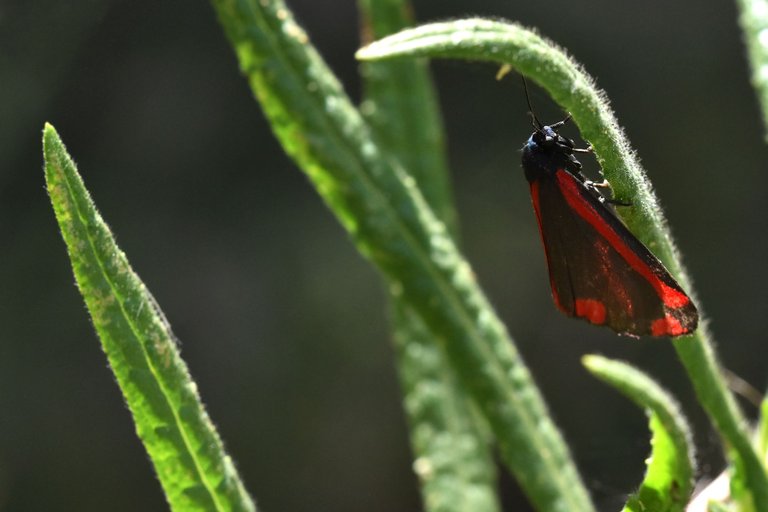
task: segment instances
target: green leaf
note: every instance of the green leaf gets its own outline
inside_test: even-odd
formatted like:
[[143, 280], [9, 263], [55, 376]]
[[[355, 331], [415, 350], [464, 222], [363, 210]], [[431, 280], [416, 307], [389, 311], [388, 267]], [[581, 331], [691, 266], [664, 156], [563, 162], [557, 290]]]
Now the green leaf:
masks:
[[[398, 160], [401, 165], [415, 180], [426, 201], [436, 214], [456, 237], [457, 227], [444, 144], [444, 135], [436, 96], [426, 61], [414, 59], [386, 62], [361, 62], [361, 73], [363, 78], [364, 98], [360, 109], [372, 130], [381, 149]], [[410, 5], [404, 0], [359, 0], [361, 14], [362, 32], [364, 38], [378, 38], [397, 31], [410, 24]]]
[[[592, 146], [606, 178], [610, 180], [617, 199], [631, 199], [633, 207], [621, 209], [619, 213], [633, 232], [659, 257], [696, 302], [691, 283], [684, 271], [664, 218], [647, 178], [608, 105], [605, 95], [594, 86], [594, 82], [576, 62], [554, 44], [535, 33], [518, 25], [482, 19], [469, 19], [442, 23], [428, 24], [387, 37], [358, 51], [357, 58], [364, 60], [378, 60], [402, 57], [441, 57], [491, 61], [503, 65], [509, 65], [545, 88], [559, 105], [571, 113], [583, 136]], [[675, 339], [674, 346], [696, 391], [699, 400], [728, 446], [733, 449], [726, 452], [734, 458], [734, 466], [742, 469], [757, 508], [760, 512], [768, 512], [768, 477], [750, 441], [746, 427], [747, 423], [722, 377], [706, 321], [702, 320], [695, 334]]]
[[768, 468], [768, 397], [764, 397], [760, 406], [760, 417], [758, 435], [758, 452], [765, 467]]
[[748, 52], [752, 73], [752, 84], [755, 89], [762, 108], [763, 119], [766, 127], [766, 136], [768, 140], [768, 0], [737, 0], [736, 4], [740, 10], [739, 20]]
[[414, 457], [413, 468], [420, 480], [425, 510], [433, 512], [462, 512], [466, 511], [491, 512], [500, 510], [496, 490], [496, 472], [494, 460], [489, 452], [488, 432], [463, 390], [445, 355], [438, 345], [432, 334], [410, 308], [398, 301], [394, 303], [395, 336], [399, 370]]
[[117, 381], [133, 416], [137, 432], [150, 456], [171, 508], [180, 511], [254, 511], [255, 506], [243, 486], [229, 456], [225, 454], [222, 443], [201, 402], [196, 387], [180, 355], [169, 325], [147, 288], [131, 268], [124, 254], [117, 246], [109, 229], [97, 211], [72, 161], [54, 128], [46, 123], [43, 139], [47, 188], [70, 258], [76, 280]]
[[[707, 507], [707, 512], [733, 512], [728, 506], [714, 502], [710, 502]], [[748, 512], [746, 511], [738, 511], [741, 512]]]
[[730, 477], [729, 481], [730, 495], [730, 500], [732, 503], [733, 509], [739, 512], [754, 512], [759, 509], [754, 500], [754, 495], [749, 486], [748, 474], [740, 459], [736, 457], [730, 456], [732, 462], [728, 472]]
[[[651, 192], [651, 186], [618, 123], [603, 93], [596, 88], [594, 81], [579, 64], [554, 43], [517, 24], [480, 19], [468, 19], [449, 22], [429, 24], [406, 30], [368, 45], [357, 52], [357, 58], [366, 61], [411, 57], [433, 57], [491, 61], [503, 65], [508, 65], [543, 87], [564, 110], [571, 114], [583, 138], [591, 145], [605, 175], [610, 181], [617, 199], [631, 200], [632, 208], [621, 208], [622, 216], [635, 234], [657, 252], [666, 263], [676, 264], [668, 231], [657, 229], [665, 224], [657, 200]], [[680, 269], [676, 265], [670, 268], [680, 275]]]
[[[500, 507], [496, 493], [496, 468], [490, 452], [488, 429], [476, 412], [458, 380], [438, 342], [416, 314], [400, 299], [392, 296], [391, 305], [398, 368], [415, 460], [414, 468], [420, 480], [425, 509], [432, 512], [497, 511]], [[397, 62], [365, 63], [361, 65], [364, 93], [361, 111], [376, 138], [379, 147], [397, 160], [415, 180], [430, 207], [455, 235], [456, 227], [445, 155], [444, 139], [435, 93], [425, 61], [403, 60]], [[359, 0], [363, 38], [379, 38], [411, 24], [410, 7], [405, 0]]]
[[330, 209], [349, 232], [361, 253], [371, 260], [386, 277], [391, 294], [405, 301], [441, 343], [457, 375], [484, 415], [498, 441], [502, 460], [514, 473], [525, 493], [538, 509], [553, 512], [594, 510], [563, 440], [549, 416], [541, 396], [500, 321], [478, 287], [468, 264], [460, 255], [446, 227], [430, 209], [412, 177], [407, 174], [396, 159], [380, 150], [368, 127], [281, 0], [216, 0], [212, 2], [235, 51], [242, 69], [284, 149], [306, 173]]
[[652, 452], [647, 462], [648, 466], [645, 477], [638, 491], [629, 497], [624, 512], [676, 512], [684, 510], [693, 490], [693, 479], [695, 465], [690, 430], [677, 402], [654, 381], [642, 372], [625, 363], [592, 355], [583, 357], [583, 363], [592, 374], [614, 387], [646, 411], [649, 417], [649, 424], [652, 435], [651, 442]]

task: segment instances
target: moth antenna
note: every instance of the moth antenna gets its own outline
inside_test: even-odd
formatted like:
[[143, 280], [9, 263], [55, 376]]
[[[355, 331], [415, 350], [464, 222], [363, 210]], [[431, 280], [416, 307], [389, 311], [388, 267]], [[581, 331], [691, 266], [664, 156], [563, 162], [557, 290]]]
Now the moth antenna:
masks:
[[543, 125], [542, 124], [537, 117], [532, 106], [528, 88], [527, 87], [527, 83], [524, 76], [521, 75], [522, 82], [524, 87], [527, 103], [530, 112], [528, 112], [532, 119], [532, 124], [536, 131], [540, 131]]

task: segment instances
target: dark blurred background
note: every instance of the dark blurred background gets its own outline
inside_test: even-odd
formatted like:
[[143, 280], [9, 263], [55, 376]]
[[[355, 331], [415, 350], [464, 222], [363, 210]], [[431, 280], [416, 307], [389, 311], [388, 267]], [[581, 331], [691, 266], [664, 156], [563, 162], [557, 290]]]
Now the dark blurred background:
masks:
[[[252, 97], [208, 2], [167, 1], [4, 1], [0, 3], [0, 274], [0, 510], [161, 511], [167, 507], [78, 294], [44, 187], [40, 138], [45, 120], [55, 125], [124, 251], [165, 310], [210, 412], [251, 491], [264, 511], [415, 511], [421, 508], [411, 465], [380, 279], [361, 257], [301, 173], [284, 155]], [[605, 90], [655, 186], [715, 334], [724, 364], [762, 390], [766, 384], [766, 159], [768, 152], [732, 3], [728, 2], [636, 2], [551, 0], [546, 2], [415, 0], [417, 19], [427, 21], [480, 15], [520, 21], [567, 48]], [[617, 510], [642, 477], [648, 442], [645, 416], [613, 391], [589, 377], [578, 362], [581, 355], [596, 352], [634, 362], [674, 392], [695, 426], [703, 477], [721, 470], [720, 449], [668, 341], [633, 340], [562, 317], [552, 306], [541, 247], [518, 152], [530, 131], [523, 92], [515, 78], [495, 82], [495, 66], [442, 60], [432, 64], [447, 127], [449, 153], [466, 255], [535, 375], [601, 510]], [[353, 54], [358, 44], [354, 1], [294, 0], [288, 4], [354, 99], [359, 99], [360, 86]], [[507, 510], [529, 510], [514, 481], [502, 475], [499, 485]], [[539, 89], [533, 99], [542, 120], [559, 119], [563, 115]]]

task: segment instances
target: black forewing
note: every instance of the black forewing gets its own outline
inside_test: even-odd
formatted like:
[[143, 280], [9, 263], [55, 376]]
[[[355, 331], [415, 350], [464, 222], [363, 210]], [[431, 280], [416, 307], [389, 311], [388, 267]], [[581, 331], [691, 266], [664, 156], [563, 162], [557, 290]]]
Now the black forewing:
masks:
[[[532, 194], [547, 258], [551, 285], [556, 304], [566, 314], [609, 326], [617, 332], [638, 335], [651, 334], [654, 320], [664, 319], [669, 310], [663, 303], [656, 290], [646, 277], [637, 272], [603, 235], [568, 203], [555, 176], [566, 171], [559, 170], [546, 177], [541, 177], [532, 184]], [[585, 187], [578, 182], [580, 199], [600, 216], [600, 221], [609, 226], [611, 232], [624, 241], [641, 259], [651, 273], [666, 284], [682, 292], [676, 282], [643, 244], [637, 240], [618, 218]], [[579, 300], [604, 306], [604, 314], [586, 314], [578, 306]], [[694, 306], [688, 302], [692, 312], [685, 311], [681, 313], [696, 315]], [[576, 180], [573, 176], [567, 175], [567, 179]]]

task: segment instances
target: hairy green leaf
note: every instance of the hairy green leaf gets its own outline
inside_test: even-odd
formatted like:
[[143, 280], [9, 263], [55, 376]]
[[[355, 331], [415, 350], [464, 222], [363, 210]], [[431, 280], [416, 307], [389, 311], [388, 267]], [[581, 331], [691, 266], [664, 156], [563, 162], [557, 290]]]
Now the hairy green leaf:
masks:
[[[583, 136], [592, 146], [606, 176], [619, 199], [631, 199], [633, 207], [623, 208], [619, 213], [639, 239], [656, 253], [697, 303], [690, 281], [685, 273], [651, 186], [636, 157], [613, 115], [603, 93], [595, 87], [593, 81], [575, 61], [554, 44], [530, 30], [516, 24], [480, 19], [468, 19], [442, 23], [428, 24], [387, 37], [359, 50], [356, 56], [363, 60], [379, 60], [400, 57], [436, 57], [484, 60], [512, 67], [541, 85], [552, 95], [553, 99], [572, 115]], [[734, 457], [734, 466], [742, 469], [757, 508], [760, 512], [768, 512], [768, 479], [749, 438], [745, 420], [722, 376], [706, 322], [702, 320], [696, 333], [676, 339], [674, 346], [693, 384], [700, 402], [729, 447], [728, 454]]]
[[642, 372], [625, 363], [593, 355], [583, 357], [583, 363], [592, 374], [614, 387], [646, 411], [652, 436], [651, 440], [652, 452], [647, 462], [648, 466], [645, 477], [638, 491], [630, 496], [624, 510], [628, 512], [643, 512], [652, 510], [658, 512], [679, 512], [684, 510], [693, 490], [693, 480], [695, 464], [690, 430], [675, 400], [654, 381]]
[[144, 284], [133, 271], [87, 192], [74, 164], [54, 128], [47, 123], [43, 139], [47, 188], [69, 255], [78, 287], [84, 299], [106, 355], [133, 417], [137, 432], [151, 459], [171, 508], [180, 511], [254, 511], [255, 506], [243, 486], [230, 458], [225, 452], [221, 441], [200, 400], [197, 389], [179, 352], [168, 322]]

